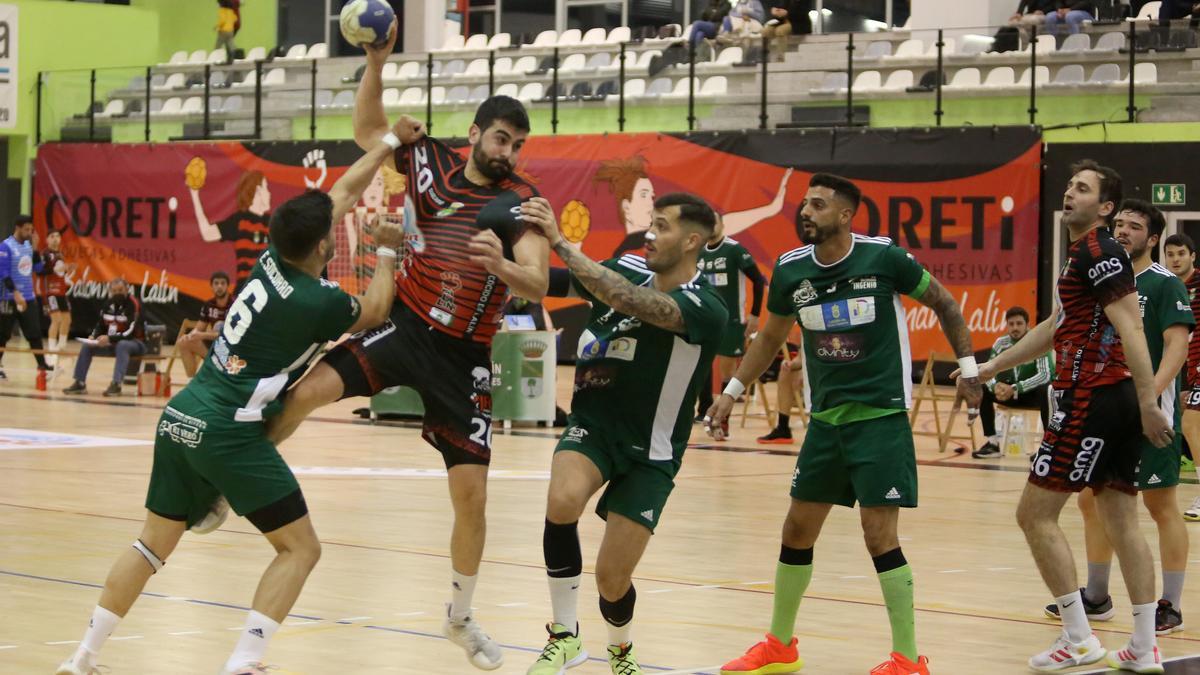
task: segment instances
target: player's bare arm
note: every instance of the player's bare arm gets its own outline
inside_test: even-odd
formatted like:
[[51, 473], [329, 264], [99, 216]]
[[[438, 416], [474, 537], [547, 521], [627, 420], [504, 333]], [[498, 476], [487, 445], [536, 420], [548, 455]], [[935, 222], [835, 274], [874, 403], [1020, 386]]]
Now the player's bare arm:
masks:
[[[767, 320], [747, 349], [745, 354], [734, 376], [737, 381], [743, 383], [756, 381], [769, 366], [785, 343], [787, 336], [795, 321], [793, 316], [768, 312]], [[710, 435], [720, 440], [724, 438], [725, 422], [730, 414], [735, 402], [735, 398], [723, 392], [716, 399], [706, 414], [706, 429]]]
[[1157, 447], [1163, 447], [1169, 443], [1173, 435], [1172, 425], [1158, 406], [1157, 393], [1154, 387], [1154, 374], [1144, 333], [1137, 293], [1130, 293], [1104, 307], [1105, 314], [1121, 338], [1128, 366], [1132, 374], [1139, 401], [1143, 433], [1149, 441]]
[[[355, 161], [330, 189], [329, 194], [333, 202], [332, 218], [335, 224], [341, 221], [359, 200], [383, 162], [393, 154], [394, 148], [379, 137], [361, 158]], [[392, 133], [399, 137], [409, 126], [408, 117], [403, 115], [392, 127]]]
[[377, 264], [370, 283], [365, 293], [358, 298], [361, 309], [361, 315], [348, 330], [350, 334], [382, 324], [389, 316], [395, 297], [395, 286], [394, 277], [397, 253], [404, 243], [405, 234], [402, 225], [389, 219], [379, 219], [371, 233], [377, 244]]
[[[382, 101], [382, 72], [384, 65], [391, 54], [398, 34], [397, 23], [393, 22], [386, 43], [379, 47], [364, 44], [363, 47], [366, 52], [367, 64], [357, 91], [353, 115], [354, 135], [356, 143], [364, 150], [369, 150], [388, 132], [389, 124]], [[393, 159], [389, 158], [386, 162], [391, 168], [395, 168]]]
[[1154, 389], [1157, 395], [1161, 395], [1166, 389], [1170, 385], [1175, 381], [1176, 377], [1185, 365], [1190, 335], [1189, 327], [1182, 324], [1176, 324], [1163, 331], [1164, 344], [1162, 357], [1157, 371], [1154, 376]]
[[[936, 278], [931, 277], [930, 283], [925, 291], [917, 300], [934, 311], [938, 316], [941, 327], [957, 358], [962, 359], [974, 356], [971, 334], [962, 315], [960, 307], [953, 297]], [[973, 377], [961, 377], [957, 379], [958, 394], [967, 403], [969, 419], [973, 419], [977, 412], [982, 399], [981, 379], [978, 373]]]
[[682, 314], [676, 302], [666, 293], [650, 288], [636, 286], [619, 274], [602, 266], [571, 246], [560, 236], [556, 219], [548, 201], [540, 197], [526, 201], [521, 207], [523, 219], [536, 227], [567, 265], [571, 272], [579, 282], [601, 301], [616, 311], [636, 318], [669, 331], [683, 334], [686, 330]]
[[493, 230], [484, 230], [475, 235], [469, 244], [472, 262], [479, 265], [506, 283], [513, 294], [534, 302], [540, 302], [548, 292], [549, 280], [548, 262], [549, 242], [543, 236], [522, 236], [513, 247], [513, 261], [503, 256], [503, 243]]
[[[1056, 308], [1054, 315], [1038, 324], [1027, 333], [1020, 341], [991, 360], [979, 366], [980, 380], [985, 381], [994, 378], [997, 373], [1010, 369], [1018, 365], [1032, 361], [1052, 348], [1055, 324], [1060, 310]], [[957, 378], [957, 370], [951, 376]]]

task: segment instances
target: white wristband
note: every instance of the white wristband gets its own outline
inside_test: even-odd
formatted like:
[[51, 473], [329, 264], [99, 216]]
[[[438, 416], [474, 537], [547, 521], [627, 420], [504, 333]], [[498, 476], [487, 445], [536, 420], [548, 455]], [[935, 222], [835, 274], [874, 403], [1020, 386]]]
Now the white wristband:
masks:
[[722, 393], [728, 395], [735, 400], [744, 393], [746, 386], [736, 378], [731, 378], [730, 382], [729, 382]]
[[377, 257], [382, 257], [397, 258], [398, 254], [396, 250], [392, 248], [388, 247], [378, 247], [375, 252]]
[[398, 149], [402, 144], [398, 137], [393, 132], [389, 132], [383, 136], [381, 140], [393, 149]]
[[970, 356], [966, 357], [960, 358], [957, 361], [960, 368], [960, 376], [964, 378], [977, 378], [979, 375], [979, 369], [974, 356]]

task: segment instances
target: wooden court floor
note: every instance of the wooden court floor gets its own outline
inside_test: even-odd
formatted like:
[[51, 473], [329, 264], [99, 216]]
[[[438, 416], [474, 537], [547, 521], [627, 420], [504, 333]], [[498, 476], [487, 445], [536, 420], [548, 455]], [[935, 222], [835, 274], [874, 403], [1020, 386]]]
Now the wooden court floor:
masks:
[[[305, 490], [324, 555], [267, 656], [284, 673], [476, 673], [439, 631], [448, 584], [448, 536], [451, 520], [440, 458], [410, 425], [370, 425], [349, 415], [366, 401], [350, 401], [324, 409], [282, 448]], [[0, 674], [47, 674], [76, 647], [111, 562], [138, 534], [151, 457], [151, 437], [162, 399], [87, 397], [69, 400], [57, 391], [67, 384], [61, 376], [48, 393], [35, 392], [27, 355], [6, 357], [9, 380], [0, 382], [0, 427], [116, 438], [103, 447], [0, 450]], [[660, 527], [638, 571], [634, 641], [647, 673], [711, 673], [761, 637], [769, 621], [773, 573], [796, 444], [765, 452], [752, 440], [766, 429], [760, 418], [717, 447], [697, 431]], [[915, 572], [919, 643], [935, 674], [1025, 673], [1025, 659], [1049, 645], [1059, 628], [1041, 616], [1047, 596], [1012, 514], [1025, 478], [1023, 458], [983, 462], [937, 452], [930, 439], [919, 439], [921, 507], [901, 515], [902, 547]], [[102, 660], [115, 673], [215, 673], [231, 649], [259, 575], [271, 557], [271, 549], [247, 521], [232, 516], [220, 531], [201, 537], [188, 534], [107, 645]], [[550, 611], [540, 546], [548, 468], [555, 434], [543, 429], [523, 429], [508, 435], [497, 431], [489, 492], [489, 537], [474, 605], [483, 627], [505, 646], [506, 664], [497, 673], [522, 674], [541, 648]], [[889, 652], [888, 625], [873, 567], [862, 545], [856, 512], [838, 508], [831, 515], [815, 553], [815, 574], [796, 627], [808, 673], [865, 674]], [[592, 656], [603, 655], [606, 636], [591, 579], [585, 579], [581, 597], [582, 636]], [[1120, 574], [1113, 572], [1118, 618], [1094, 628], [1107, 647], [1123, 646], [1132, 627]], [[1200, 653], [1200, 623], [1193, 629], [1159, 640], [1167, 658]], [[581, 523], [586, 575], [591, 571], [603, 524], [590, 512]], [[1062, 519], [1082, 570], [1082, 535], [1077, 510], [1071, 505]], [[1184, 619], [1200, 622], [1200, 580], [1192, 579], [1184, 595]], [[608, 674], [607, 662], [594, 658], [571, 674]], [[104, 387], [103, 359], [88, 386], [97, 394]], [[1181, 507], [1199, 492], [1191, 482], [1181, 487]], [[1156, 547], [1153, 523], [1143, 516], [1144, 531]]]

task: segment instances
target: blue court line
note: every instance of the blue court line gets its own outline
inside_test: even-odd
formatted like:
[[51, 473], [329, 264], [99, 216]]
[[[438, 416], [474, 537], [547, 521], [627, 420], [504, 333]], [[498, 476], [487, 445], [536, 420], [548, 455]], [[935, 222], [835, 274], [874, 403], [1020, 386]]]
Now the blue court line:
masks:
[[[0, 569], [0, 574], [22, 578], [98, 589], [102, 589], [103, 585], [67, 579], [41, 576]], [[364, 628], [414, 636], [449, 641], [445, 636], [421, 631], [372, 625], [362, 625]], [[201, 605], [218, 607], [248, 612], [251, 608], [228, 603], [187, 598], [185, 602]], [[501, 648], [536, 654], [540, 654], [542, 649], [501, 643]], [[650, 664], [641, 664], [642, 668], [660, 671], [678, 670], [677, 668], [657, 666]], [[323, 618], [289, 613], [287, 617], [316, 621], [326, 621]], [[163, 599], [171, 596], [164, 594], [143, 591], [141, 595]], [[589, 657], [590, 661], [607, 663], [607, 658]], [[351, 622], [341, 621], [331, 622], [343, 625], [356, 625]], [[708, 673], [697, 673], [697, 675], [712, 675]]]

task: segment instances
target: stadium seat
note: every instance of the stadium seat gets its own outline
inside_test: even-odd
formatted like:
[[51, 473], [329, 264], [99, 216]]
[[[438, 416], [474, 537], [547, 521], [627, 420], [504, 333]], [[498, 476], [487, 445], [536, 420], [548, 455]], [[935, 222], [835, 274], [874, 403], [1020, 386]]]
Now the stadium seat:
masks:
[[490, 49], [502, 49], [510, 47], [512, 43], [511, 35], [508, 33], [497, 33], [490, 38], [487, 47]]
[[1045, 54], [1054, 52], [1057, 47], [1056, 36], [1043, 34], [1038, 36], [1037, 42], [1035, 48], [1038, 54]]
[[986, 53], [992, 48], [994, 41], [993, 37], [975, 34], [962, 35], [959, 47], [958, 54], [964, 56], [977, 56]]
[[1132, 21], [1157, 21], [1161, 8], [1162, 3], [1161, 0], [1153, 0], [1143, 5], [1136, 17], [1129, 19]]
[[[152, 115], [155, 114], [160, 113], [165, 106], [164, 100], [155, 98], [151, 100], [150, 107], [150, 111]], [[135, 100], [135, 102], [140, 104], [140, 100]]]
[[263, 79], [263, 86], [269, 86], [282, 85], [286, 83], [286, 73], [284, 69], [280, 68], [271, 68], [266, 74]]
[[542, 99], [544, 91], [543, 83], [538, 82], [529, 82], [522, 87], [517, 98], [522, 101], [527, 102]]
[[892, 51], [892, 43], [888, 41], [877, 41], [868, 44], [861, 58], [866, 59], [876, 59], [891, 55]]
[[960, 69], [954, 73], [949, 82], [945, 87], [947, 89], [954, 89], [977, 88], [981, 86], [981, 78], [979, 69], [972, 67]]
[[250, 70], [241, 81], [233, 83], [232, 87], [253, 87], [256, 82], [257, 74], [255, 70]]
[[96, 117], [110, 117], [124, 114], [125, 110], [125, 103], [123, 99], [118, 98], [109, 101], [101, 112], [96, 113]]
[[260, 46], [251, 48], [244, 58], [235, 60], [239, 63], [251, 62], [266, 59], [266, 49]]
[[205, 63], [212, 65], [224, 64], [228, 59], [226, 50], [224, 48], [214, 49], [208, 56]]
[[276, 59], [279, 60], [302, 60], [306, 58], [307, 50], [307, 45], [303, 44], [297, 44], [288, 49], [285, 55], [282, 59]]
[[464, 49], [469, 50], [486, 50], [488, 47], [489, 36], [483, 33], [479, 33], [469, 36], [464, 44]]
[[[645, 92], [646, 88], [646, 81], [641, 78], [635, 78], [626, 81], [624, 85], [624, 96], [627, 98], [642, 96]], [[610, 99], [616, 99], [618, 95], [614, 94]]]
[[1076, 52], [1091, 50], [1091, 44], [1090, 37], [1084, 33], [1077, 33], [1066, 36], [1067, 37], [1059, 48], [1059, 52]]
[[499, 95], [508, 96], [512, 98], [517, 98], [519, 95], [519, 88], [517, 84], [511, 82], [500, 85], [495, 91], [495, 95]]
[[382, 102], [384, 106], [389, 106], [398, 105], [400, 92], [395, 88], [387, 88], [382, 93]]
[[166, 74], [160, 73], [154, 73], [151, 78], [151, 89], [157, 89], [164, 88], [167, 78]]
[[[942, 55], [945, 56], [956, 54], [956, 39], [947, 37], [943, 39]], [[933, 40], [928, 47], [925, 56], [933, 58], [937, 57], [938, 50], [936, 40]]]
[[337, 93], [331, 102], [330, 107], [335, 109], [340, 108], [353, 108], [354, 104], [355, 92], [352, 90], [342, 90]]
[[606, 31], [602, 26], [589, 29], [586, 33], [584, 33], [580, 41], [580, 44], [585, 45], [595, 45], [605, 43]]
[[466, 62], [461, 59], [454, 59], [444, 64], [440, 71], [436, 74], [441, 77], [450, 77], [465, 72], [466, 68]]
[[[242, 110], [244, 103], [243, 97], [239, 95], [232, 95], [226, 97], [222, 105], [221, 110], [224, 113], [235, 113]], [[323, 91], [327, 94], [333, 94], [329, 90], [320, 90], [318, 93], [318, 99], [322, 91]]]
[[207, 59], [208, 51], [201, 49], [192, 52], [187, 61], [187, 64], [198, 65], [203, 65]]
[[433, 105], [439, 105], [446, 102], [447, 96], [447, 91], [445, 87], [439, 86], [434, 86], [430, 91], [429, 98]]
[[696, 68], [713, 68], [734, 66], [742, 61], [743, 57], [743, 51], [741, 47], [737, 46], [731, 46], [725, 48], [719, 53], [714, 61], [708, 62], [697, 62]]
[[328, 58], [329, 54], [327, 44], [322, 42], [311, 45], [306, 52], [306, 59], [312, 60]]
[[619, 91], [617, 81], [609, 79], [600, 83], [595, 90], [593, 98], [600, 99], [604, 99], [615, 94]]
[[722, 96], [726, 94], [728, 90], [728, 82], [726, 76], [720, 75], [707, 77], [698, 91], [698, 95], [709, 97]]
[[451, 104], [457, 104], [466, 103], [470, 96], [470, 90], [467, 86], [461, 85], [457, 85], [448, 90], [445, 97], [445, 102]]
[[1062, 66], [1055, 75], [1053, 79], [1047, 86], [1053, 86], [1074, 85], [1081, 84], [1085, 81], [1083, 65], [1078, 64], [1070, 64]]
[[1015, 85], [1015, 72], [1013, 68], [1008, 66], [994, 67], [989, 71], [982, 85], [985, 88], [992, 88], [1009, 87]]
[[564, 30], [557, 38], [555, 44], [560, 47], [568, 47], [578, 45], [582, 38], [582, 30], [575, 28]]
[[386, 81], [396, 79], [398, 79], [398, 72], [399, 66], [396, 62], [388, 61], [383, 65], [381, 76], [382, 80]]
[[478, 58], [471, 61], [463, 72], [453, 75], [456, 77], [467, 77], [486, 76], [489, 71], [489, 63], [487, 58]]
[[570, 72], [582, 70], [586, 67], [586, 56], [581, 53], [572, 53], [563, 58], [559, 65], [560, 72]]
[[174, 52], [167, 63], [170, 65], [182, 65], [187, 63], [188, 57], [188, 52], [183, 50]]
[[621, 26], [612, 29], [609, 33], [605, 41], [610, 44], [618, 44], [624, 42], [629, 42], [631, 38], [631, 32], [629, 27], [625, 26]]
[[877, 90], [882, 88], [882, 79], [879, 71], [869, 70], [858, 74], [855, 78], [852, 89], [857, 92], [862, 91]]
[[904, 91], [913, 86], [914, 82], [914, 75], [911, 70], [903, 69], [894, 71], [889, 74], [882, 88], [889, 91]]
[[586, 81], [581, 81], [574, 84], [571, 89], [567, 98], [570, 100], [583, 100], [592, 97], [592, 88], [590, 83]]
[[512, 74], [513, 60], [511, 57], [500, 57], [495, 59], [493, 66], [494, 70], [494, 74], [498, 77], [503, 76], [508, 76]]
[[846, 89], [848, 84], [848, 76], [846, 72], [842, 71], [832, 71], [825, 74], [821, 85], [810, 90], [810, 94], [832, 94]]
[[1158, 81], [1156, 64], [1151, 62], [1144, 62], [1142, 63], [1136, 63], [1134, 69], [1134, 78], [1135, 84], [1154, 84]]
[[399, 64], [395, 74], [396, 79], [402, 79], [406, 80], [420, 77], [422, 74], [422, 64], [417, 61], [409, 61]]
[[[682, 77], [675, 81], [673, 89], [669, 92], [662, 94], [662, 98], [686, 99], [689, 94], [689, 83], [691, 79], [687, 77]], [[693, 86], [695, 91], [699, 91], [699, 81]]]
[[[657, 56], [662, 56], [662, 52], [656, 48], [642, 52], [639, 57], [636, 53], [632, 55], [637, 57], [636, 63], [632, 64], [633, 67], [643, 72], [648, 71], [652, 59]], [[631, 66], [630, 55], [627, 51], [626, 69], [628, 73]], [[619, 70], [619, 56], [616, 64]]]
[[527, 45], [530, 47], [552, 47], [556, 44], [558, 36], [557, 32], [554, 30], [544, 30], [539, 33], [531, 45]]
[[[1048, 66], [1037, 66], [1036, 81], [1037, 86], [1041, 86], [1049, 83], [1051, 78]], [[1021, 86], [1028, 87], [1031, 83], [1031, 74], [1029, 68], [1025, 68], [1017, 82], [1017, 86]]]
[[163, 82], [161, 86], [155, 86], [156, 89], [171, 89], [182, 88], [186, 86], [186, 76], [182, 73], [177, 72], [169, 75]]
[[436, 52], [447, 51], [455, 51], [462, 50], [465, 46], [465, 39], [460, 33], [447, 36], [440, 49], [431, 50]]
[[224, 97], [217, 95], [210, 95], [208, 102], [210, 113], [216, 113], [220, 112], [224, 103]]
[[919, 39], [907, 39], [902, 42], [888, 58], [898, 59], [905, 58], [914, 58], [922, 56], [926, 50], [923, 41]]
[[605, 69], [612, 65], [613, 59], [612, 53], [604, 52], [597, 52], [588, 57], [585, 70], [597, 70]]
[[1119, 51], [1125, 47], [1126, 43], [1126, 34], [1119, 32], [1113, 31], [1102, 34], [1091, 51]]
[[519, 76], [524, 75], [537, 69], [538, 65], [537, 57], [532, 56], [522, 56], [515, 61], [512, 68], [512, 73]]
[[419, 104], [423, 102], [425, 98], [424, 91], [418, 87], [407, 87], [402, 93], [397, 103], [402, 106], [410, 106]]
[[159, 114], [168, 115], [172, 115], [180, 113], [183, 102], [181, 98], [177, 97], [171, 97], [162, 103], [161, 109], [157, 111]]
[[659, 77], [650, 82], [642, 96], [649, 97], [658, 97], [670, 94], [674, 87], [672, 80], [668, 77]]
[[467, 103], [480, 103], [487, 99], [490, 95], [489, 86], [485, 83], [472, 88], [467, 98]]
[[211, 88], [224, 88], [229, 86], [228, 81], [229, 72], [222, 70], [213, 70], [210, 75], [209, 83]]
[[1089, 84], [1109, 84], [1118, 82], [1122, 79], [1120, 73], [1120, 66], [1114, 63], [1105, 63], [1097, 66], [1088, 81]]

